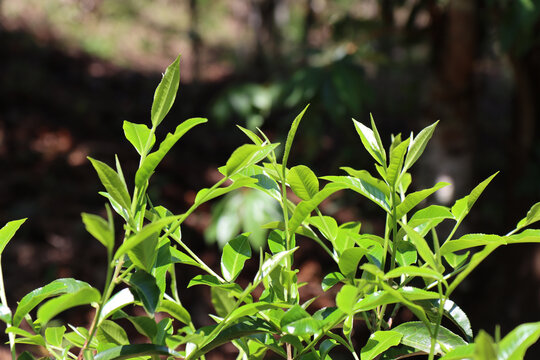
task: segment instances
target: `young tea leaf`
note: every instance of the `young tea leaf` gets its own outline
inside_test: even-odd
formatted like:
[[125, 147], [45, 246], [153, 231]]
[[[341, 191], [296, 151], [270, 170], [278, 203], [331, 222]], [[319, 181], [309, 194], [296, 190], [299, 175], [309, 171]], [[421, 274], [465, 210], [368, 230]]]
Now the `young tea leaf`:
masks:
[[221, 270], [224, 278], [228, 281], [234, 281], [244, 266], [245, 261], [251, 258], [251, 249], [249, 241], [248, 234], [242, 234], [228, 242], [223, 249], [221, 261]]
[[386, 180], [390, 186], [395, 187], [403, 166], [404, 158], [407, 147], [409, 143], [409, 139], [402, 142], [393, 149], [390, 154], [390, 163], [386, 172]]
[[225, 174], [228, 178], [235, 174], [252, 165], [257, 163], [267, 157], [269, 153], [275, 149], [279, 144], [256, 145], [254, 144], [245, 144], [235, 150], [230, 157], [227, 162], [225, 166]]
[[131, 345], [126, 345], [114, 347], [98, 353], [94, 356], [94, 360], [119, 360], [135, 358], [146, 356], [156, 356], [163, 355], [178, 358], [184, 358], [179, 353], [164, 346], [152, 344], [135, 344]]
[[307, 105], [302, 111], [294, 120], [287, 136], [282, 162], [282, 174], [283, 176], [287, 175], [284, 172], [286, 168], [287, 165], [290, 152], [294, 138], [300, 122], [302, 119], [309, 105]]
[[404, 165], [405, 170], [409, 169], [418, 159], [422, 154], [428, 142], [432, 136], [438, 121], [433, 124], [425, 128], [410, 142], [407, 154]]
[[384, 148], [379, 146], [379, 141], [374, 131], [370, 129], [361, 123], [353, 119], [354, 125], [361, 139], [363, 146], [377, 162], [382, 166], [386, 166], [386, 154]]
[[86, 229], [90, 234], [104, 245], [109, 253], [111, 253], [113, 249], [114, 245], [114, 229], [111, 229], [107, 221], [101, 217], [93, 214], [81, 213], [82, 220], [85, 225]]
[[7, 244], [12, 238], [20, 227], [26, 220], [26, 218], [22, 219], [21, 219], [8, 222], [5, 226], [0, 229], [0, 255], [1, 255]]
[[431, 188], [422, 190], [408, 194], [402, 202], [397, 206], [396, 213], [396, 218], [401, 219], [405, 215], [412, 209], [421, 202], [429, 196], [441, 188], [450, 185], [444, 182], [440, 182]]
[[98, 160], [88, 157], [95, 169], [102, 183], [110, 196], [124, 209], [129, 212], [131, 205], [131, 199], [129, 194], [127, 188], [118, 173], [106, 164]]
[[155, 135], [151, 131], [145, 124], [140, 124], [132, 123], [128, 121], [124, 121], [123, 125], [124, 133], [126, 138], [135, 148], [140, 155], [146, 155], [146, 152], [150, 151], [155, 143], [156, 139]]
[[454, 217], [457, 222], [461, 222], [469, 212], [474, 204], [482, 193], [492, 180], [499, 172], [496, 172], [478, 185], [472, 190], [470, 194], [461, 199], [457, 200], [455, 204], [452, 206], [451, 211]]
[[516, 360], [523, 359], [528, 348], [537, 342], [540, 337], [540, 322], [536, 322], [534, 323], [526, 323], [518, 326], [502, 339], [498, 345], [498, 359], [509, 360]]
[[[431, 334], [425, 324], [419, 321], [415, 321], [404, 323], [392, 329], [392, 331], [397, 332], [403, 335], [401, 342], [403, 344], [424, 352], [429, 353], [431, 348]], [[444, 354], [441, 346], [444, 346], [445, 349], [450, 350], [467, 344], [462, 338], [444, 327], [440, 325], [437, 338], [437, 343], [435, 347], [435, 354]]]
[[516, 229], [520, 229], [540, 220], [540, 202], [534, 204], [527, 213], [526, 217], [519, 221], [516, 227]]
[[49, 344], [50, 344], [57, 347], [61, 347], [62, 345], [62, 339], [66, 330], [66, 326], [62, 326], [58, 327], [47, 327], [45, 330], [45, 338]]
[[90, 287], [83, 287], [75, 292], [65, 294], [50, 300], [43, 304], [37, 311], [37, 319], [41, 324], [45, 324], [58, 314], [66, 310], [77, 306], [89, 304], [100, 301], [101, 295], [97, 289]]
[[367, 343], [361, 350], [361, 360], [371, 360], [377, 357], [377, 356], [391, 347], [399, 344], [401, 339], [403, 336], [401, 333], [393, 331], [377, 331], [371, 335]]
[[169, 65], [161, 81], [156, 89], [151, 110], [151, 121], [154, 127], [157, 127], [162, 121], [169, 111], [173, 104], [177, 93], [180, 79], [180, 72], [179, 68], [180, 54], [171, 65]]
[[306, 166], [302, 165], [298, 165], [290, 169], [287, 179], [290, 186], [293, 191], [300, 199], [305, 200], [309, 200], [315, 196], [319, 191], [319, 184], [318, 180], [316, 176], [311, 169]]

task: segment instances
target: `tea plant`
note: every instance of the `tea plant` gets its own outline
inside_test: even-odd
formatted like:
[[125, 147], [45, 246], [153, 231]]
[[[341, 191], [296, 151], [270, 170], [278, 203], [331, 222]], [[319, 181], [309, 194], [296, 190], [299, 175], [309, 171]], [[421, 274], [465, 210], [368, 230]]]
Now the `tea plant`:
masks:
[[[431, 359], [519, 359], [540, 336], [540, 322], [523, 324], [501, 339], [480, 331], [475, 338], [466, 314], [451, 298], [453, 291], [491, 252], [503, 245], [540, 241], [540, 230], [523, 229], [540, 219], [540, 203], [536, 204], [509, 234], [503, 236], [488, 234], [469, 234], [456, 238], [456, 231], [495, 174], [489, 177], [451, 207], [432, 205], [416, 210], [422, 201], [448, 183], [439, 183], [429, 189], [407, 192], [412, 180], [409, 170], [422, 154], [435, 128], [434, 124], [407, 138], [395, 135], [387, 152], [372, 119], [370, 128], [354, 120], [353, 124], [364, 147], [375, 161], [376, 177], [367, 171], [343, 167], [344, 175], [319, 177], [306, 165], [290, 166], [289, 156], [295, 135], [306, 109], [294, 119], [280, 157], [275, 152], [279, 144], [273, 143], [263, 134], [240, 128], [252, 142], [236, 149], [220, 171], [224, 176], [215, 184], [198, 192], [192, 206], [184, 213], [177, 215], [152, 203], [147, 194], [149, 180], [163, 157], [186, 132], [207, 120], [195, 117], [181, 123], [156, 146], [156, 131], [174, 102], [179, 82], [179, 57], [168, 68], [156, 90], [151, 111], [151, 126], [124, 121], [124, 135], [141, 157], [134, 178], [134, 189], [129, 190], [119, 159], [115, 158], [115, 168], [95, 159], [89, 158], [103, 185], [107, 217], [83, 213], [82, 218], [88, 232], [106, 248], [107, 272], [104, 287], [101, 291], [87, 283], [70, 278], [58, 279], [25, 295], [14, 308], [8, 306], [0, 271], [1, 296], [0, 319], [8, 325], [6, 330], [13, 359], [34, 359], [30, 352], [17, 353], [16, 344], [29, 344], [43, 348], [50, 358], [104, 360], [166, 356], [181, 359], [204, 359], [208, 351], [230, 342], [238, 349], [238, 359], [263, 359], [268, 352], [286, 359], [333, 359], [332, 350], [336, 345], [347, 350], [354, 359], [396, 359], [425, 354]], [[261, 251], [258, 259], [253, 259], [248, 234], [238, 234], [223, 247], [219, 270], [212, 269], [188, 246], [181, 230], [184, 222], [201, 204], [241, 188], [250, 188], [264, 193], [278, 202], [283, 219], [263, 226], [269, 231], [266, 251]], [[326, 274], [321, 285], [325, 291], [334, 286], [341, 286], [335, 299], [336, 306], [308, 311], [315, 298], [300, 302], [298, 275], [292, 259], [297, 247], [297, 236], [307, 237], [321, 246], [339, 270]], [[320, 211], [319, 204], [340, 190], [352, 190], [379, 206], [386, 220], [384, 234], [362, 233], [360, 221], [341, 224]], [[182, 289], [177, 288], [176, 267], [195, 266], [203, 273], [190, 280], [189, 286], [210, 286], [215, 313], [209, 315], [216, 324], [199, 328], [182, 302]], [[96, 308], [89, 328], [50, 322], [64, 311], [82, 304]], [[10, 222], [0, 230], [0, 254], [25, 219]], [[248, 284], [242, 288], [236, 281], [247, 261], [258, 262], [258, 270]], [[372, 332], [366, 343], [358, 344], [353, 341], [354, 327], [361, 322]], [[418, 320], [395, 325], [395, 317], [402, 308], [408, 308]], [[129, 324], [148, 341], [134, 344], [120, 323]], [[126, 309], [127, 305], [143, 307], [146, 316], [131, 315]], [[122, 237], [117, 239], [113, 216], [123, 219]], [[445, 236], [438, 226], [444, 221], [455, 224]], [[156, 312], [168, 314], [158, 322]], [[291, 190], [300, 202], [291, 201]], [[452, 329], [442, 325], [444, 318]]]

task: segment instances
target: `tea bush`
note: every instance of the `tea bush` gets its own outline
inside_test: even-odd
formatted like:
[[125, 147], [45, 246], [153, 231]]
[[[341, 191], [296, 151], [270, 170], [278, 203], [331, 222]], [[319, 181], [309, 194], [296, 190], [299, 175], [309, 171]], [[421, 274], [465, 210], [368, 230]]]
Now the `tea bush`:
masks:
[[[362, 144], [374, 161], [376, 173], [344, 167], [344, 174], [319, 177], [306, 165], [290, 166], [289, 156], [295, 135], [306, 109], [294, 119], [280, 157], [276, 153], [279, 144], [271, 142], [262, 131], [256, 132], [240, 127], [252, 143], [240, 146], [219, 170], [223, 176], [217, 183], [198, 192], [192, 206], [184, 213], [175, 215], [165, 208], [152, 203], [147, 194], [149, 180], [160, 162], [177, 141], [194, 126], [204, 123], [207, 119], [195, 118], [184, 121], [156, 145], [156, 132], [174, 102], [179, 82], [179, 61], [178, 57], [168, 68], [156, 90], [151, 111], [151, 126], [124, 121], [123, 127], [126, 138], [140, 155], [139, 167], [134, 176], [134, 189], [129, 191], [119, 159], [115, 158], [114, 168], [97, 159], [89, 159], [103, 185], [107, 218], [83, 212], [82, 219], [88, 232], [106, 248], [108, 264], [105, 285], [101, 291], [87, 283], [70, 278], [57, 279], [27, 294], [13, 307], [8, 306], [2, 279], [0, 318], [5, 323], [13, 359], [34, 359], [30, 352], [17, 353], [16, 344], [30, 344], [45, 349], [50, 358], [100, 360], [165, 357], [184, 359], [203, 359], [208, 352], [226, 343], [232, 343], [238, 350], [238, 359], [263, 359], [268, 352], [286, 359], [333, 359], [333, 348], [342, 347], [355, 359], [396, 359], [428, 354], [429, 359], [519, 359], [540, 336], [540, 322], [523, 324], [502, 338], [480, 331], [475, 336], [465, 313], [451, 298], [453, 291], [488, 255], [500, 246], [540, 241], [540, 230], [524, 229], [540, 219], [540, 203], [535, 204], [514, 229], [504, 236], [489, 234], [469, 234], [456, 238], [454, 234], [495, 174], [486, 179], [451, 207], [433, 205], [416, 209], [427, 197], [448, 184], [439, 183], [430, 188], [412, 192], [407, 191], [412, 181], [409, 170], [419, 159], [435, 129], [436, 123], [409, 137], [393, 136], [390, 148], [385, 148], [373, 120], [370, 128], [353, 119]], [[279, 203], [282, 219], [262, 226], [269, 231], [266, 250], [253, 260], [248, 232], [229, 240], [223, 248], [219, 270], [211, 269], [188, 245], [182, 234], [182, 224], [201, 204], [242, 188], [262, 192]], [[310, 310], [314, 298], [301, 303], [298, 289], [305, 284], [299, 283], [293, 257], [298, 248], [297, 236], [306, 237], [317, 243], [337, 266], [338, 271], [327, 273], [320, 285], [324, 291], [339, 285], [334, 307]], [[322, 201], [340, 190], [351, 190], [377, 205], [386, 219], [384, 234], [362, 233], [359, 220], [341, 224], [318, 209]], [[215, 313], [209, 315], [216, 324], [199, 328], [182, 302], [182, 289], [177, 288], [176, 267], [197, 266], [204, 274], [193, 277], [188, 286], [209, 286]], [[83, 304], [96, 308], [89, 328], [51, 322], [63, 311]], [[10, 221], [0, 231], [0, 254], [25, 220]], [[236, 282], [247, 261], [258, 262], [258, 271], [245, 287]], [[365, 344], [355, 344], [352, 337], [355, 324], [363, 323], [372, 334]], [[416, 320], [394, 325], [396, 314], [403, 308], [410, 309]], [[120, 319], [146, 338], [144, 343], [132, 343]], [[142, 307], [147, 316], [136, 316], [124, 311], [127, 305]], [[117, 240], [114, 216], [123, 219], [122, 238]], [[438, 226], [443, 222], [453, 224], [452, 230], [445, 236]], [[157, 312], [169, 315], [157, 321]], [[441, 325], [444, 318], [451, 328]]]

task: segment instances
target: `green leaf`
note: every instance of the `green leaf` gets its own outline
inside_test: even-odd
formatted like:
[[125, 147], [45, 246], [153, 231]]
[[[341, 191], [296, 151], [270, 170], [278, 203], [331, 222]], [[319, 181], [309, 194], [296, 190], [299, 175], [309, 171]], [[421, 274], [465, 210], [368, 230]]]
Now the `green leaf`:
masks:
[[433, 228], [440, 224], [443, 220], [448, 219], [453, 219], [453, 216], [449, 209], [446, 207], [438, 205], [431, 205], [427, 207], [419, 210], [410, 218], [407, 224], [411, 227], [415, 229], [418, 233], [424, 236]]
[[518, 234], [514, 234], [510, 236], [506, 237], [507, 242], [508, 244], [525, 243], [539, 243], [540, 241], [540, 230], [536, 229], [527, 229]]
[[121, 326], [114, 322], [109, 320], [104, 320], [98, 328], [96, 336], [100, 344], [101, 343], [108, 343], [116, 345], [129, 345], [129, 340], [125, 331]]
[[373, 179], [368, 181], [368, 177], [360, 178], [344, 176], [325, 176], [321, 178], [337, 185], [341, 185], [343, 189], [346, 188], [356, 192], [364, 196], [379, 206], [386, 211], [390, 213], [390, 205], [388, 204], [386, 191], [383, 191], [384, 188], [380, 185], [380, 180]]
[[326, 291], [346, 278], [339, 272], [331, 272], [324, 277], [321, 284], [323, 291]]
[[460, 346], [455, 348], [447, 353], [438, 360], [453, 360], [472, 359], [474, 358], [475, 348], [475, 344], [468, 344], [466, 345]]
[[516, 227], [516, 229], [520, 229], [540, 220], [540, 202], [534, 204], [527, 213], [526, 217], [519, 221]]
[[192, 118], [183, 122], [177, 126], [173, 134], [167, 134], [166, 138], [160, 143], [159, 149], [147, 156], [142, 163], [136, 173], [135, 182], [136, 187], [141, 188], [144, 186], [151, 176], [158, 165], [164, 157], [179, 139], [188, 131], [196, 125], [207, 122], [207, 119], [199, 118]]
[[104, 245], [109, 253], [111, 253], [114, 247], [114, 230], [106, 220], [99, 216], [93, 214], [81, 213], [82, 220], [85, 225], [86, 229], [90, 234]]
[[346, 314], [350, 315], [354, 313], [354, 307], [358, 300], [359, 293], [359, 289], [355, 286], [346, 284], [341, 288], [336, 297], [336, 304], [339, 309]]
[[23, 351], [17, 358], [17, 360], [35, 360], [35, 358], [30, 352], [26, 351]]
[[185, 324], [189, 324], [191, 321], [191, 317], [189, 312], [181, 305], [173, 301], [168, 300], [166, 299], [162, 299], [157, 309], [157, 312], [165, 312], [172, 316], [176, 319], [180, 321]]
[[289, 235], [291, 236], [295, 233], [297, 229], [302, 223], [320, 203], [324, 200], [329, 196], [334, 193], [347, 187], [342, 184], [329, 183], [319, 192], [311, 199], [307, 201], [303, 201], [299, 203], [294, 211], [292, 216], [289, 222]]
[[436, 280], [443, 281], [443, 275], [436, 271], [428, 268], [422, 268], [415, 266], [403, 266], [394, 269], [390, 271], [385, 274], [385, 279], [395, 278], [396, 277], [400, 277], [403, 275], [407, 275], [407, 277], [415, 277], [419, 276], [425, 278], [435, 279]]
[[101, 311], [100, 316], [98, 320], [98, 324], [118, 310], [122, 308], [127, 305], [132, 304], [135, 300], [135, 299], [129, 288], [125, 288], [113, 295], [104, 305]]
[[[409, 169], [418, 159], [422, 154], [428, 142], [432, 136], [438, 121], [425, 128], [410, 142], [407, 154], [404, 165], [405, 170]], [[411, 136], [412, 139], [412, 133]]]
[[434, 270], [439, 270], [438, 267], [437, 262], [434, 255], [426, 241], [426, 240], [413, 229], [405, 224], [401, 223], [402, 228], [405, 230], [410, 240], [415, 246], [419, 254], [426, 263]]
[[[392, 331], [397, 332], [403, 335], [401, 342], [402, 344], [413, 347], [418, 350], [428, 353], [430, 352], [431, 344], [431, 336], [429, 330], [425, 325], [425, 324], [419, 321], [410, 322], [404, 323], [392, 329]], [[447, 350], [451, 350], [460, 346], [468, 344], [463, 339], [449, 330], [442, 326], [440, 326], [438, 331], [437, 342], [435, 349], [435, 354], [444, 355], [441, 345]]]
[[386, 166], [386, 154], [384, 148], [381, 144], [380, 137], [373, 123], [374, 130], [370, 129], [354, 119], [353, 118], [353, 123], [361, 139], [363, 146], [377, 162], [382, 166]]
[[263, 144], [263, 140], [257, 135], [254, 132], [239, 125], [235, 125], [251, 140], [252, 140], [253, 143], [257, 145], [261, 145]]
[[157, 127], [162, 121], [169, 111], [173, 104], [177, 93], [180, 79], [180, 72], [179, 68], [180, 54], [171, 65], [168, 66], [162, 79], [156, 89], [151, 110], [151, 121], [154, 127]]
[[285, 251], [280, 252], [275, 254], [271, 257], [264, 261], [260, 269], [257, 273], [254, 278], [254, 284], [258, 284], [260, 282], [265, 278], [279, 265], [281, 261], [287, 257], [292, 255], [299, 247], [295, 247], [295, 248]]
[[308, 219], [310, 225], [315, 226], [322, 234], [325, 238], [333, 242], [338, 235], [338, 225], [335, 219], [329, 216], [315, 216]]
[[44, 325], [50, 320], [58, 314], [66, 310], [77, 306], [89, 304], [100, 301], [101, 295], [97, 289], [90, 287], [82, 287], [76, 291], [65, 294], [53, 299], [49, 300], [40, 307], [37, 312], [37, 320]]
[[470, 194], [461, 199], [457, 200], [453, 207], [452, 205], [451, 211], [454, 217], [457, 222], [461, 222], [469, 212], [474, 204], [482, 193], [492, 180], [498, 173], [498, 172], [489, 177], [478, 185], [472, 190]]
[[[483, 330], [481, 330], [475, 339], [475, 349], [474, 354], [476, 359], [497, 359], [497, 346], [494, 342], [492, 337]], [[518, 358], [523, 360], [523, 357]]]
[[50, 344], [57, 347], [61, 347], [62, 345], [62, 341], [66, 328], [65, 326], [62, 326], [58, 327], [47, 327], [45, 330], [45, 338], [49, 344]]
[[151, 131], [145, 124], [140, 124], [132, 123], [128, 121], [124, 121], [123, 125], [124, 133], [126, 138], [135, 148], [140, 155], [142, 155], [151, 149], [155, 143], [156, 139], [155, 135]]
[[155, 279], [152, 275], [148, 273], [143, 270], [137, 270], [131, 277], [129, 280], [129, 284], [143, 305], [148, 314], [152, 315], [154, 314], [159, 303], [160, 297], [160, 290], [156, 283]]
[[244, 177], [235, 181], [230, 185], [226, 187], [214, 188], [215, 189], [208, 188], [204, 188], [199, 191], [196, 196], [194, 204], [202, 204], [202, 203], [223, 195], [228, 193], [232, 191], [243, 187], [247, 187], [255, 184], [258, 180], [254, 178], [248, 177]]
[[129, 213], [130, 212], [131, 202], [130, 196], [126, 186], [124, 182], [118, 173], [106, 164], [98, 160], [88, 157], [95, 169], [100, 179], [108, 194], [124, 209]]
[[12, 323], [12, 313], [10, 309], [10, 308], [3, 304], [0, 304], [0, 320], [9, 325]]
[[252, 165], [257, 163], [267, 157], [269, 153], [273, 151], [279, 144], [268, 144], [264, 145], [246, 144], [236, 149], [231, 155], [225, 166], [225, 174], [228, 178]]
[[131, 236], [127, 239], [124, 242], [117, 250], [113, 258], [114, 260], [118, 259], [123, 255], [145, 240], [160, 233], [163, 228], [169, 225], [179, 218], [179, 216], [169, 216], [153, 222], [145, 226], [137, 233]]
[[133, 324], [133, 325], [137, 331], [142, 335], [148, 338], [153, 342], [157, 342], [155, 339], [158, 331], [157, 327], [156, 320], [146, 316], [130, 316], [126, 318]]
[[12, 333], [13, 334], [21, 336], [19, 337], [21, 338], [17, 338], [15, 342], [18, 343], [29, 344], [41, 346], [45, 347], [46, 346], [44, 338], [40, 335], [34, 335], [22, 329], [15, 327], [12, 326], [7, 328], [5, 332], [8, 334]]
[[[354, 312], [356, 313], [370, 310], [382, 305], [396, 303], [400, 301], [400, 298], [395, 296], [395, 294], [384, 290], [381, 290], [367, 295], [356, 303], [354, 307]], [[395, 290], [402, 297], [403, 297], [410, 301], [414, 301], [434, 299], [438, 299], [440, 296], [438, 293], [424, 290], [414, 287], [406, 286]]]
[[397, 181], [402, 169], [406, 150], [409, 143], [409, 139], [402, 142], [397, 146], [390, 152], [390, 163], [386, 172], [386, 180], [390, 186], [395, 187]]
[[440, 251], [441, 255], [444, 255], [465, 249], [469, 249], [475, 247], [485, 245], [495, 244], [500, 245], [507, 245], [507, 238], [496, 235], [488, 234], [467, 234], [456, 240], [451, 240], [446, 242], [441, 246]]
[[289, 334], [298, 336], [307, 335], [311, 335], [316, 333], [320, 330], [321, 326], [320, 322], [312, 318], [310, 314], [299, 305], [295, 305], [287, 311], [283, 316], [280, 321], [280, 326], [283, 331]]
[[367, 254], [367, 250], [359, 247], [356, 247], [347, 249], [340, 255], [339, 259], [338, 266], [341, 272], [344, 276], [353, 278], [356, 274], [360, 260]]
[[157, 258], [158, 252], [157, 248], [158, 244], [159, 232], [154, 232], [149, 234], [146, 238], [135, 245], [128, 251], [128, 255], [130, 259], [137, 267], [151, 273]]
[[70, 278], [61, 278], [63, 279], [58, 279], [42, 287], [36, 289], [25, 295], [20, 301], [13, 317], [13, 326], [19, 326], [23, 318], [42, 301], [50, 297], [68, 293], [73, 293], [85, 288], [92, 288], [88, 283]]
[[293, 191], [300, 199], [305, 200], [309, 200], [315, 196], [319, 191], [319, 183], [317, 177], [309, 167], [303, 165], [299, 165], [291, 168], [287, 176], [287, 181]]
[[274, 254], [286, 250], [286, 240], [282, 230], [273, 230], [269, 233], [268, 238], [268, 247], [270, 251]]
[[397, 245], [396, 260], [400, 266], [407, 266], [416, 263], [417, 259], [417, 253], [416, 248], [411, 242], [407, 241], [399, 241]]
[[463, 265], [468, 258], [470, 251], [466, 252], [462, 254], [448, 253], [444, 255], [443, 255], [445, 259], [451, 267], [455, 269]]
[[126, 345], [114, 347], [98, 353], [94, 356], [94, 360], [118, 360], [134, 358], [143, 356], [164, 355], [178, 358], [182, 358], [181, 354], [164, 346], [152, 344], [135, 344], [133, 345]]
[[498, 348], [499, 350], [497, 359], [504, 360], [514, 360], [523, 359], [528, 348], [536, 343], [540, 337], [540, 322], [536, 322], [534, 323], [526, 323], [518, 326], [503, 338], [500, 342]]
[[[446, 299], [444, 302], [443, 315], [452, 321], [465, 335], [468, 341], [472, 340], [473, 334], [471, 327], [470, 322], [465, 312], [450, 299]], [[430, 300], [422, 300], [418, 303], [425, 309], [428, 316], [435, 322], [439, 315], [440, 299], [434, 299]]]
[[292, 145], [294, 138], [300, 122], [309, 106], [308, 104], [302, 111], [294, 120], [288, 133], [285, 146], [282, 162], [282, 174], [284, 178], [285, 176], [286, 168]]
[[245, 261], [251, 258], [251, 249], [248, 236], [250, 234], [242, 234], [228, 242], [223, 249], [221, 261], [221, 270], [226, 282], [234, 281], [244, 266]]
[[0, 229], [0, 255], [1, 255], [7, 244], [12, 238], [20, 227], [26, 220], [26, 218], [22, 219], [21, 219], [8, 222], [5, 226]]
[[361, 350], [361, 360], [371, 360], [373, 359], [386, 350], [391, 347], [399, 344], [401, 339], [403, 335], [401, 333], [393, 331], [377, 331], [371, 335], [367, 343]]
[[440, 182], [431, 188], [422, 190], [408, 194], [403, 201], [403, 202], [398, 205], [396, 209], [396, 218], [401, 219], [405, 215], [412, 209], [422, 201], [435, 192], [441, 188], [450, 184], [444, 182]]

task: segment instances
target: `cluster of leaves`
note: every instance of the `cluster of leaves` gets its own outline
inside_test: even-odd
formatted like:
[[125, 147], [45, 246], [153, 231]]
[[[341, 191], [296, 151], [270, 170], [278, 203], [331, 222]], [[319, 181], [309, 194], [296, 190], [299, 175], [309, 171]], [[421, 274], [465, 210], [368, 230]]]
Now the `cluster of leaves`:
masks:
[[[466, 314], [450, 298], [453, 291], [489, 254], [502, 245], [540, 241], [540, 230], [523, 229], [540, 219], [540, 204], [535, 205], [508, 235], [470, 234], [454, 239], [455, 232], [494, 175], [485, 180], [451, 207], [433, 205], [414, 211], [423, 200], [447, 184], [439, 183], [431, 188], [407, 193], [412, 178], [408, 171], [422, 154], [435, 128], [434, 124], [407, 138], [394, 135], [390, 148], [386, 151], [373, 121], [370, 128], [353, 120], [363, 145], [375, 161], [377, 178], [365, 170], [342, 168], [347, 175], [318, 177], [305, 165], [288, 166], [289, 155], [296, 132], [306, 109], [293, 121], [281, 157], [276, 154], [277, 145], [263, 134], [240, 128], [252, 142], [236, 149], [220, 171], [224, 177], [213, 186], [199, 191], [192, 206], [183, 214], [175, 215], [162, 206], [154, 206], [147, 195], [148, 181], [163, 157], [187, 131], [207, 120], [195, 118], [184, 121], [156, 147], [155, 132], [174, 102], [179, 82], [179, 57], [168, 68], [156, 90], [151, 112], [151, 126], [124, 122], [125, 136], [140, 155], [139, 167], [134, 178], [134, 189], [130, 193], [118, 157], [114, 169], [101, 161], [90, 159], [105, 189], [107, 218], [83, 213], [82, 218], [88, 232], [105, 246], [108, 260], [105, 288], [101, 291], [84, 282], [72, 279], [58, 279], [25, 295], [13, 311], [8, 307], [2, 282], [0, 319], [6, 323], [13, 359], [32, 359], [33, 355], [25, 351], [17, 357], [16, 344], [21, 343], [43, 347], [55, 360], [72, 358], [104, 360], [166, 356], [184, 359], [204, 359], [206, 353], [225, 343], [231, 343], [238, 348], [238, 359], [262, 359], [270, 352], [286, 359], [332, 359], [332, 349], [337, 346], [345, 348], [356, 359], [393, 359], [423, 354], [444, 359], [519, 359], [540, 336], [540, 322], [521, 325], [501, 340], [481, 331], [475, 338]], [[203, 203], [241, 188], [264, 192], [281, 206], [282, 219], [268, 224], [267, 251], [259, 254], [258, 270], [249, 283], [243, 287], [235, 281], [252, 255], [247, 232], [234, 237], [223, 247], [220, 271], [210, 268], [188, 246], [182, 236], [181, 227], [186, 218]], [[307, 237], [320, 245], [340, 270], [326, 275], [321, 284], [323, 291], [341, 285], [335, 300], [336, 306], [309, 311], [314, 298], [302, 303], [299, 296], [299, 284], [293, 261], [297, 236]], [[361, 233], [361, 222], [338, 223], [334, 218], [322, 214], [318, 207], [327, 197], [341, 190], [352, 190], [378, 205], [386, 216], [385, 232], [381, 235]], [[209, 286], [215, 310], [214, 325], [197, 328], [189, 312], [182, 304], [175, 273], [176, 266], [196, 266], [203, 273], [190, 280], [189, 286]], [[90, 328], [59, 325], [50, 321], [66, 310], [79, 305], [92, 305], [96, 310]], [[22, 224], [24, 219], [10, 222], [0, 230], [0, 253]], [[352, 339], [354, 325], [362, 321], [372, 334], [367, 343], [357, 346]], [[129, 323], [149, 341], [137, 344], [131, 342], [119, 319]], [[405, 306], [418, 318], [394, 327], [392, 322], [398, 311]], [[124, 220], [122, 241], [117, 243], [112, 210]], [[453, 222], [453, 228], [442, 242], [436, 228], [444, 221]], [[130, 316], [127, 305], [143, 307], [147, 316]], [[455, 331], [441, 325], [443, 318], [447, 318]], [[290, 190], [301, 200], [296, 203], [289, 198]], [[158, 322], [156, 312], [168, 314]]]

